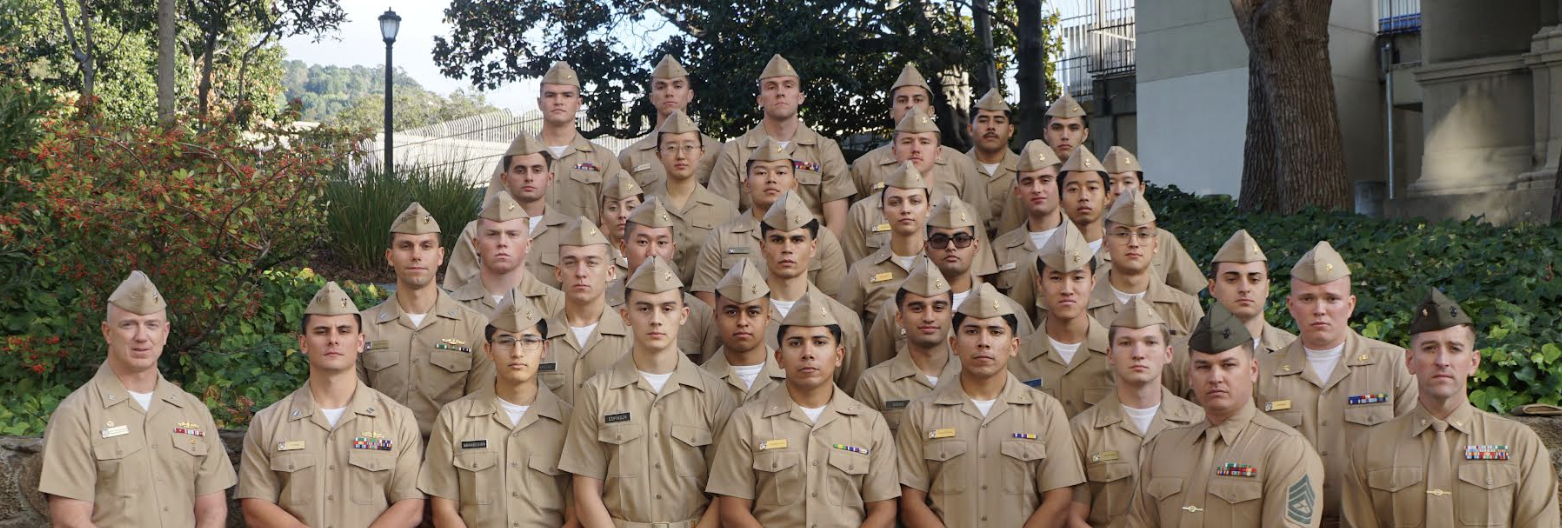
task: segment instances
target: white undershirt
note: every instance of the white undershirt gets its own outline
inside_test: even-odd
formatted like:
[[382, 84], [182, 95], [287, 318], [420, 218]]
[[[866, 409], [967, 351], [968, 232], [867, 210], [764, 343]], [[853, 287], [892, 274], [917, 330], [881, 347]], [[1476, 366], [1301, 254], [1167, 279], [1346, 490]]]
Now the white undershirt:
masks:
[[1123, 411], [1135, 425], [1141, 434], [1145, 433], [1159, 408], [1160, 404], [1144, 409], [1133, 408], [1126, 405], [1122, 405]]
[[551, 152], [554, 159], [559, 159], [570, 145], [565, 145], [563, 146], [547, 146], [546, 148]]
[[659, 394], [672, 375], [672, 372], [664, 374], [653, 374], [637, 370], [638, 373], [651, 385], [655, 392]]
[[529, 228], [529, 232], [534, 233], [536, 232], [538, 227], [541, 223], [544, 218], [544, 215], [538, 215], [536, 216], [528, 217]]
[[773, 141], [777, 144], [783, 149], [787, 148], [789, 146], [790, 142], [791, 141]]
[[508, 416], [513, 425], [517, 425], [519, 421], [529, 409], [530, 406], [516, 405], [501, 398], [495, 397]]
[[1147, 292], [1143, 292], [1134, 294], [1125, 293], [1109, 285], [1109, 287], [1120, 305], [1125, 305], [1132, 300], [1137, 299], [1143, 299]]
[[412, 321], [414, 328], [420, 327], [427, 314], [426, 313], [420, 314], [411, 314], [407, 314], [408, 318]]
[[995, 175], [998, 168], [1000, 164], [998, 163], [986, 164], [988, 163], [981, 163], [980, 165], [988, 175]]
[[1087, 243], [1091, 250], [1093, 255], [1098, 254], [1102, 246], [1104, 241], [1104, 237], [1092, 242]]
[[966, 292], [952, 293], [953, 301], [953, 306], [951, 307], [951, 311], [958, 310], [965, 300], [970, 294], [972, 290], [967, 290]]
[[578, 345], [583, 346], [595, 330], [600, 323], [594, 323], [584, 327], [579, 327], [569, 326], [574, 335]]
[[935, 386], [938, 384], [939, 378], [940, 377], [929, 375], [924, 374], [924, 376], [928, 381], [931, 384]]
[[127, 391], [137, 403], [139, 403], [143, 410], [150, 410], [151, 399], [154, 393], [152, 392], [142, 393], [131, 391]]
[[321, 411], [327, 420], [330, 426], [334, 428], [346, 409], [346, 407], [330, 409], [321, 408]]
[[984, 417], [988, 415], [996, 400], [981, 400], [971, 399], [972, 402], [978, 409]]
[[909, 270], [917, 257], [916, 255], [908, 256], [892, 255], [892, 259], [904, 269]]
[[1344, 343], [1341, 343], [1339, 346], [1325, 350], [1315, 350], [1304, 347], [1304, 352], [1314, 371], [1322, 380], [1329, 380], [1339, 361], [1343, 354]]
[[772, 306], [778, 311], [783, 319], [787, 316], [797, 301], [783, 301], [772, 298], [771, 301]]
[[1050, 230], [1038, 231], [1032, 231], [1028, 232], [1029, 236], [1034, 248], [1038, 250], [1042, 247], [1049, 241], [1059, 228], [1048, 229]]
[[501, 303], [502, 303], [505, 297], [505, 295], [500, 294], [502, 295], [492, 295], [491, 297], [496, 304]]
[[799, 406], [799, 407], [809, 419], [812, 422], [816, 423], [818, 419], [822, 414], [823, 410], [827, 407], [824, 406], [813, 408]]
[[1053, 349], [1058, 352], [1063, 359], [1065, 364], [1070, 364], [1073, 358], [1076, 354], [1082, 343], [1067, 344], [1056, 341], [1049, 336], [1048, 339]]
[[728, 365], [733, 374], [743, 382], [746, 388], [751, 388], [764, 367], [765, 363], [754, 365]]

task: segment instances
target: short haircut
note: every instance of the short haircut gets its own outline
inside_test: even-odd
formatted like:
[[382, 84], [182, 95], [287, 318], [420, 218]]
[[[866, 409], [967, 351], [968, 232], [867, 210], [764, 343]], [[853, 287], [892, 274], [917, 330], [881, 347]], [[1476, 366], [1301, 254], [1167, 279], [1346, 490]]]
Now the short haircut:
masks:
[[[1223, 262], [1212, 262], [1208, 270], [1208, 274], [1207, 278], [1212, 280], [1218, 277], [1221, 264], [1228, 262], [1222, 261]], [[1267, 279], [1269, 274], [1268, 271], [1267, 262], [1264, 271]], [[1229, 262], [1233, 264], [1244, 264], [1246, 263], [1234, 262]]]
[[1109, 191], [1111, 187], [1111, 182], [1107, 172], [1098, 170], [1092, 171], [1069, 170], [1071, 171], [1061, 171], [1056, 179], [1059, 191], [1062, 191], [1067, 182], [1067, 176], [1072, 173], [1081, 172], [1090, 172], [1095, 174], [1101, 179], [1104, 189]]
[[[842, 345], [843, 332], [841, 328], [838, 324], [830, 324], [825, 326], [834, 340], [835, 344], [838, 346]], [[784, 338], [788, 329], [795, 325], [781, 325], [777, 331], [777, 339], [778, 345], [784, 344]]]
[[[308, 325], [312, 314], [304, 314], [300, 324], [300, 334], [308, 334]], [[362, 318], [361, 314], [354, 314], [355, 325], [361, 334], [363, 329], [362, 322]]]
[[[879, 207], [882, 208], [885, 204], [887, 193], [883, 191], [887, 191], [889, 187], [885, 186], [879, 191]], [[931, 191], [927, 188], [919, 189], [924, 192], [925, 201], [931, 201]]]
[[[509, 172], [512, 159], [518, 155], [503, 155], [501, 163], [501, 173], [507, 173]], [[546, 151], [542, 151], [537, 153], [542, 155], [546, 166], [549, 165], [551, 170], [552, 157], [550, 152]]]
[[[626, 286], [624, 299], [625, 299], [626, 308], [631, 294], [637, 291]], [[677, 297], [680, 303], [683, 303], [685, 294], [683, 286], [677, 289], [679, 295]], [[654, 292], [640, 292], [650, 294]]]
[[[982, 111], [987, 111], [991, 112], [993, 110], [988, 110], [977, 108], [972, 108], [972, 112], [970, 114], [971, 124], [975, 124]], [[1014, 112], [1011, 110], [1003, 110], [1002, 113], [1011, 126], [1014, 124]], [[1086, 127], [1088, 127], [1087, 123]]]
[[973, 237], [977, 237], [976, 229], [975, 227], [969, 226], [957, 228], [943, 228], [931, 225], [925, 225], [925, 235], [931, 236], [933, 229], [951, 229], [968, 230]]
[[[1246, 351], [1249, 357], [1254, 357], [1256, 349], [1251, 339], [1243, 342], [1236, 348], [1240, 348]], [[1225, 352], [1224, 350], [1220, 351], [1207, 351], [1197, 350], [1190, 346], [1189, 349], [1190, 353], [1196, 353], [1212, 355]]]
[[[648, 227], [631, 220], [627, 220], [625, 224], [624, 231], [622, 238], [627, 241], [630, 237], [637, 227]], [[669, 227], [665, 229], [669, 229], [674, 230], [674, 237], [675, 235], [676, 228]], [[676, 238], [673, 239], [676, 243]]]
[[[1159, 329], [1163, 344], [1170, 345], [1170, 333], [1165, 323], [1156, 325]], [[1109, 347], [1115, 344], [1115, 337], [1121, 327], [1113, 326], [1108, 327], [1108, 345]]]
[[[894, 297], [894, 303], [897, 309], [903, 307], [904, 303], [904, 300], [909, 292], [903, 287], [896, 289]], [[947, 296], [952, 306], [953, 303], [953, 295], [952, 290], [938, 295], [932, 296], [929, 298], [936, 298], [940, 296]]]
[[[1038, 277], [1042, 277], [1044, 274], [1046, 269], [1046, 265], [1039, 255], [1035, 259], [1035, 263]], [[1085, 269], [1089, 270], [1092, 276], [1094, 276], [1097, 263], [1097, 258], [1094, 256], [1089, 260]]]
[[[1018, 319], [1016, 315], [1012, 314], [1007, 314], [1002, 316], [1002, 318], [1010, 329], [1011, 335], [1017, 335], [1018, 327]], [[968, 317], [966, 314], [956, 311], [953, 317], [951, 325], [951, 331], [957, 331], [963, 322]]]
[[[1078, 116], [1081, 117], [1081, 124], [1083, 128], [1088, 130], [1090, 128], [1088, 116]], [[1058, 117], [1048, 115], [1044, 123], [1044, 127], [1050, 127], [1051, 121]]]
[[[539, 334], [546, 338], [548, 334], [547, 323], [545, 319], [539, 319], [537, 323], [533, 326], [537, 330]], [[498, 329], [490, 324], [485, 326], [484, 336], [486, 342], [491, 343], [493, 342], [493, 337]]]
[[[820, 226], [818, 219], [810, 220], [805, 226], [809, 233], [811, 238], [817, 239]], [[761, 234], [762, 238], [768, 236], [768, 232], [776, 229], [763, 222], [760, 222]]]

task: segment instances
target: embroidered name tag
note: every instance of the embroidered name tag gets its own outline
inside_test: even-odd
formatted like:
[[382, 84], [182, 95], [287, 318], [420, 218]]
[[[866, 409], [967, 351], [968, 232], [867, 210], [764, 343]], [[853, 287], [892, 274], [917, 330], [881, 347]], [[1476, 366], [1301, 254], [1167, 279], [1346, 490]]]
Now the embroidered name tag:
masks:
[[599, 171], [601, 170], [593, 164], [589, 162], [582, 162], [584, 163], [577, 164], [572, 167], [576, 170]]
[[891, 228], [890, 224], [886, 223], [882, 223], [873, 227], [872, 231], [876, 233], [879, 232], [888, 232]]
[[746, 246], [738, 246], [734, 247], [730, 247], [727, 252], [729, 254], [747, 254], [750, 252], [750, 248]]
[[1091, 462], [1093, 463], [1110, 462], [1119, 460], [1121, 454], [1117, 451], [1104, 451], [1091, 455]]
[[1003, 271], [1007, 271], [1017, 269], [1017, 262], [1009, 262], [999, 267], [998, 271], [1002, 272]]
[[1266, 402], [1263, 409], [1267, 412], [1272, 411], [1287, 410], [1291, 409], [1291, 400], [1277, 400], [1279, 401]]
[[869, 449], [860, 447], [841, 444], [833, 444], [832, 448], [866, 455], [869, 454]]
[[305, 441], [284, 441], [278, 443], [277, 451], [286, 451], [301, 450], [305, 448]]
[[545, 362], [539, 364], [538, 369], [539, 372], [553, 372], [557, 371], [557, 362]]
[[955, 436], [955, 428], [940, 428], [928, 433], [928, 438], [930, 439], [951, 438]]
[[1502, 445], [1468, 445], [1465, 451], [1465, 460], [1508, 460], [1510, 457], [1508, 446]]
[[641, 164], [634, 167], [631, 171], [638, 172], [643, 171], [651, 169], [652, 165], [648, 163], [644, 164]]
[[101, 437], [106, 439], [129, 434], [129, 428], [125, 425], [118, 426], [105, 428], [101, 432]]
[[1216, 474], [1222, 476], [1231, 476], [1252, 478], [1256, 476], [1256, 468], [1248, 464], [1232, 463], [1226, 463], [1216, 468]]
[[891, 400], [885, 402], [885, 409], [890, 410], [903, 409], [907, 407], [909, 403], [909, 400]]
[[765, 441], [760, 447], [760, 451], [776, 449], [782, 449], [787, 447], [788, 443], [787, 439], [774, 439]]
[[488, 444], [486, 439], [481, 440], [463, 440], [460, 444], [462, 449], [485, 449]]
[[1360, 405], [1387, 402], [1389, 397], [1387, 393], [1380, 393], [1376, 394], [1368, 394], [1352, 396], [1348, 396], [1347, 403], [1351, 405]]
[[630, 421], [630, 413], [625, 412], [614, 414], [604, 415], [604, 422], [609, 423], [626, 422]]
[[893, 278], [893, 272], [882, 272], [872, 276], [870, 283], [877, 283], [892, 280]]

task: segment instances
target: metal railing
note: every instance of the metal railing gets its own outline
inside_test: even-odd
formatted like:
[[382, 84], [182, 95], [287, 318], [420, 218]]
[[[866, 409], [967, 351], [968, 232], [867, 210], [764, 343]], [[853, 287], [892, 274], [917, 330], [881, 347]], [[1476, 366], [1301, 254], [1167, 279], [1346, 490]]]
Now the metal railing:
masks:
[[1421, 27], [1421, 13], [1420, 0], [1378, 0], [1378, 34], [1383, 35], [1419, 32]]
[[1134, 72], [1136, 63], [1135, 0], [1069, 0], [1055, 2], [1060, 19], [1059, 29], [1064, 52], [1057, 61], [1056, 80], [1067, 93], [1078, 99], [1088, 99], [1092, 93], [1092, 83], [1095, 78]]

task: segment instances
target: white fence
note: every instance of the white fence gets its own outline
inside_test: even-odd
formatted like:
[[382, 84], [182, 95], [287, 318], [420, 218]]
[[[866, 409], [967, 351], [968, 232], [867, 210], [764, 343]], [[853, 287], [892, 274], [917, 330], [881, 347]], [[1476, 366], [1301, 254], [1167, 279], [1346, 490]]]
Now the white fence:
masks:
[[[513, 139], [522, 133], [536, 135], [540, 132], [543, 124], [540, 113], [530, 111], [518, 117], [505, 110], [396, 132], [394, 137], [393, 154], [397, 166], [414, 166], [436, 168], [449, 168], [463, 174], [475, 185], [485, 185], [495, 165]], [[383, 134], [365, 142], [363, 146], [370, 164], [377, 165], [383, 162]], [[623, 139], [600, 137], [592, 140], [616, 153], [640, 138]], [[584, 130], [596, 127], [596, 123], [581, 113], [576, 118], [577, 128]]]

